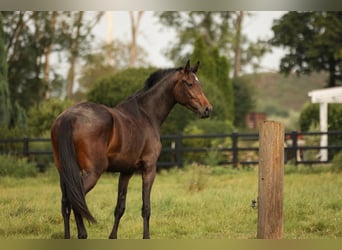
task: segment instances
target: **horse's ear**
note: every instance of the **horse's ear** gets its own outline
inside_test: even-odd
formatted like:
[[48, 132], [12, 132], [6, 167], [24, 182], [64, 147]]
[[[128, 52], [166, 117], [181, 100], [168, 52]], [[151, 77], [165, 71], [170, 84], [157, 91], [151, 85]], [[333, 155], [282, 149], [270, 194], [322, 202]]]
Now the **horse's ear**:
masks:
[[190, 68], [190, 61], [189, 59], [184, 67], [184, 71], [185, 73], [189, 73], [191, 69]]
[[195, 73], [197, 73], [200, 63], [200, 61], [197, 61], [196, 65], [192, 68], [192, 72]]

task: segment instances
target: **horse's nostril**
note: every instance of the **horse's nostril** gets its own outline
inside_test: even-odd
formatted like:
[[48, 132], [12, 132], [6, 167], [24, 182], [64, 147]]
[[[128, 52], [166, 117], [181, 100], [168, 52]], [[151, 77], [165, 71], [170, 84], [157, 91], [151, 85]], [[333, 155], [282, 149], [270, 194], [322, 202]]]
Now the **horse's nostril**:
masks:
[[207, 116], [207, 117], [211, 114], [212, 108], [211, 106], [206, 106], [204, 112], [205, 116]]

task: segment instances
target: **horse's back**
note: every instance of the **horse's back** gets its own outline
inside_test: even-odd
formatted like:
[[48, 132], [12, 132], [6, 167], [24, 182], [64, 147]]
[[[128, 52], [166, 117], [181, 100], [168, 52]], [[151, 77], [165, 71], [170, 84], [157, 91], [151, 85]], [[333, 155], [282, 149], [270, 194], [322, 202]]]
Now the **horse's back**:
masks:
[[56, 120], [52, 126], [52, 134], [57, 133], [61, 122], [64, 120], [70, 120], [72, 123], [74, 137], [77, 137], [77, 134], [86, 135], [83, 133], [90, 134], [100, 134], [109, 130], [110, 130], [113, 124], [113, 118], [111, 114], [108, 109], [103, 105], [98, 104], [89, 102], [83, 102], [70, 107], [58, 116]]
[[107, 146], [112, 132], [113, 124], [113, 118], [108, 108], [103, 105], [89, 102], [85, 102], [72, 106], [64, 111], [56, 120], [53, 125], [51, 131], [51, 136], [54, 150], [55, 158], [58, 157], [58, 140], [62, 137], [64, 133], [61, 128], [61, 124], [67, 121], [71, 123], [72, 133], [72, 142], [75, 146], [77, 156], [80, 167], [85, 170], [95, 167], [106, 168], [107, 161], [106, 154]]

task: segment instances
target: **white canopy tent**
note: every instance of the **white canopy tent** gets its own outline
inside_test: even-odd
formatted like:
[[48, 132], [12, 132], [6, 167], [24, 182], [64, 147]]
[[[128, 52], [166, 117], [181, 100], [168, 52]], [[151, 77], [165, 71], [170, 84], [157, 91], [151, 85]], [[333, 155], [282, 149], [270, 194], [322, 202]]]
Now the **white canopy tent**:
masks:
[[[321, 132], [327, 132], [328, 130], [328, 103], [342, 103], [342, 87], [335, 87], [331, 88], [315, 90], [314, 90], [308, 93], [308, 94], [311, 98], [311, 102], [314, 103], [319, 103], [320, 105], [320, 128]], [[320, 153], [321, 161], [327, 161], [328, 159], [328, 150], [326, 149], [321, 149]], [[320, 147], [324, 147], [328, 146], [328, 139], [327, 135], [323, 135], [321, 136]]]

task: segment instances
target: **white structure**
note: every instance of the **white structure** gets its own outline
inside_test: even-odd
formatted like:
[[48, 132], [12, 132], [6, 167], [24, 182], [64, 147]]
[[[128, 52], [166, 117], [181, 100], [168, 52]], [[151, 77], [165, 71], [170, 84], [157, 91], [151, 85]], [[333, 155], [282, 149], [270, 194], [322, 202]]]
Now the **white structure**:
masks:
[[[308, 93], [308, 94], [311, 98], [311, 102], [314, 103], [319, 103], [320, 105], [320, 128], [321, 132], [327, 132], [328, 130], [328, 103], [342, 103], [342, 87], [335, 87], [331, 88], [315, 90], [314, 90]], [[328, 150], [326, 149], [321, 149], [320, 153], [321, 161], [327, 161], [328, 159]], [[328, 146], [328, 139], [327, 135], [323, 135], [321, 136], [320, 147], [324, 147]]]

